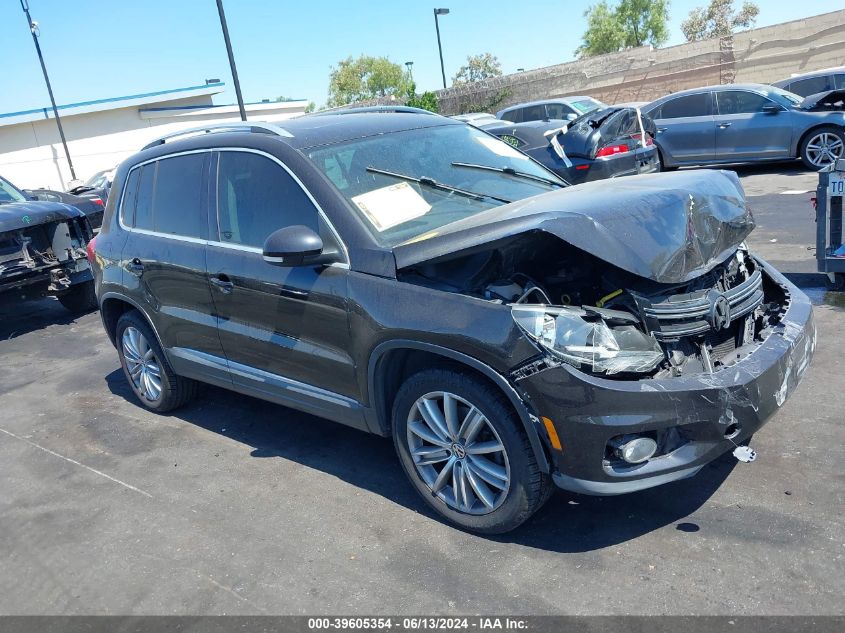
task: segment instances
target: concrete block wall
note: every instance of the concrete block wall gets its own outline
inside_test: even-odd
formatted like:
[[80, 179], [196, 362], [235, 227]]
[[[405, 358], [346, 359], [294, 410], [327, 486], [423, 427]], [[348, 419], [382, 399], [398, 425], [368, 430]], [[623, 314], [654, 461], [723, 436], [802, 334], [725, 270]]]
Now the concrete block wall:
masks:
[[[678, 90], [722, 83], [745, 82], [767, 83], [798, 73], [845, 64], [845, 9], [834, 12], [739, 33], [727, 38], [718, 38], [658, 49], [643, 47], [489, 79], [464, 86], [438, 91], [441, 113], [452, 114], [480, 109], [491, 111], [521, 102], [577, 94], [587, 94], [607, 102], [649, 101]], [[492, 103], [502, 94], [507, 95], [498, 103]]]

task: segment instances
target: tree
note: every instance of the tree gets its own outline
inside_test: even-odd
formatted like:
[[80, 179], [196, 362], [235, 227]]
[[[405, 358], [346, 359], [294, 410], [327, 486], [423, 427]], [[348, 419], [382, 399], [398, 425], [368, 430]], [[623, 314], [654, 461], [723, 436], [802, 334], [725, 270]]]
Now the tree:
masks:
[[416, 85], [412, 82], [408, 89], [406, 105], [423, 109], [428, 110], [435, 113], [439, 112], [439, 105], [437, 97], [435, 93], [430, 91], [426, 91], [419, 96], [416, 92]]
[[388, 57], [375, 57], [362, 55], [356, 59], [349, 57], [339, 62], [336, 68], [331, 68], [327, 105], [331, 107], [397, 94], [403, 94], [407, 91], [408, 81], [407, 76], [400, 65], [389, 61]]
[[489, 53], [484, 53], [477, 55], [472, 55], [467, 57], [467, 63], [458, 70], [457, 74], [452, 78], [452, 86], [463, 85], [479, 81], [492, 77], [502, 75], [501, 65], [496, 56]]
[[688, 42], [711, 38], [728, 36], [736, 30], [753, 26], [759, 13], [758, 5], [746, 0], [738, 12], [734, 11], [733, 0], [711, 0], [707, 7], [697, 7], [690, 12], [688, 18], [681, 23], [681, 29]]
[[582, 44], [574, 53], [580, 57], [610, 53], [647, 44], [658, 47], [668, 41], [668, 0], [619, 0], [618, 5], [612, 6], [606, 0], [602, 0], [597, 4], [592, 6], [583, 14], [587, 19], [587, 29], [582, 37]]
[[305, 109], [305, 113], [310, 113], [315, 111], [316, 109], [316, 103], [312, 101], [309, 101]]

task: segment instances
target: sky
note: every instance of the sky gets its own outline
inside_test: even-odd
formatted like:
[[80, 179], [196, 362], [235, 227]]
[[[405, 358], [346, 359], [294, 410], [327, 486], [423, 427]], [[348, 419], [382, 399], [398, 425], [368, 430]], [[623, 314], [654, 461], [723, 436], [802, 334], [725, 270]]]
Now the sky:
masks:
[[[385, 56], [400, 64], [411, 61], [419, 92], [442, 87], [433, 12], [434, 6], [449, 7], [450, 14], [439, 17], [447, 82], [470, 55], [488, 51], [498, 57], [505, 73], [571, 61], [585, 27], [584, 12], [595, 0], [309, 0], [223, 0], [244, 98], [248, 102], [284, 97], [308, 99], [322, 105], [326, 100], [330, 68], [349, 55]], [[57, 103], [62, 104], [204, 84], [211, 77], [226, 82], [226, 91], [214, 98], [217, 104], [236, 102], [215, 0], [28, 0], [33, 19], [39, 23], [41, 44]], [[0, 113], [49, 106], [49, 99], [20, 0], [0, 0], [0, 56], [4, 89], [0, 93]], [[843, 8], [838, 0], [757, 0], [760, 11], [758, 27]], [[680, 24], [692, 8], [705, 4], [708, 0], [670, 0], [670, 45], [683, 43]]]

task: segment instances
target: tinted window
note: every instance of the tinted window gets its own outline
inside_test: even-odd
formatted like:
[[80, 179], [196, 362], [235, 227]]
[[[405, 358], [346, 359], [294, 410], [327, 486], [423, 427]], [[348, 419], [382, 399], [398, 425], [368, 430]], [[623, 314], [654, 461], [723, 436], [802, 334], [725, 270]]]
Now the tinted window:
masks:
[[123, 224], [127, 226], [134, 226], [134, 221], [135, 209], [139, 177], [142, 169], [134, 169], [130, 172], [126, 185], [120, 213]]
[[697, 94], [688, 95], [676, 98], [666, 102], [662, 106], [659, 112], [654, 114], [658, 118], [674, 118], [704, 116], [710, 115], [711, 111], [710, 105], [711, 101], [710, 93], [705, 92]]
[[504, 113], [503, 114], [503, 119], [516, 123], [523, 122], [522, 113], [522, 108], [517, 108]]
[[835, 88], [840, 90], [845, 89], [845, 74], [838, 74], [834, 76], [835, 84]]
[[544, 105], [538, 105], [536, 106], [530, 106], [522, 109], [522, 116], [521, 120], [522, 122], [538, 120], [542, 120], [546, 118], [545, 109]]
[[139, 185], [136, 199], [135, 210], [135, 220], [133, 226], [143, 229], [152, 230], [153, 226], [152, 205], [154, 190], [156, 169], [158, 163], [150, 163], [141, 167], [141, 171], [139, 179]]
[[788, 90], [802, 96], [806, 96], [829, 90], [829, 76], [818, 76], [794, 81], [788, 86]]
[[206, 239], [207, 235], [207, 218], [202, 204], [203, 176], [207, 153], [198, 153], [164, 159], [158, 162], [158, 170], [153, 199], [153, 220], [154, 230], [161, 233]]
[[724, 115], [755, 113], [762, 112], [764, 106], [769, 105], [774, 105], [772, 101], [762, 95], [756, 93], [741, 91], [727, 91], [717, 93], [717, 99], [719, 114]]
[[562, 104], [546, 104], [546, 110], [548, 118], [555, 119], [565, 119], [569, 114], [574, 113], [572, 109]]
[[[244, 152], [220, 152], [217, 193], [220, 241], [260, 248], [271, 233], [286, 226], [304, 225], [318, 232], [318, 211], [300, 186], [280, 165], [261, 155]], [[343, 173], [346, 157], [339, 156], [334, 159], [332, 167], [338, 175]]]

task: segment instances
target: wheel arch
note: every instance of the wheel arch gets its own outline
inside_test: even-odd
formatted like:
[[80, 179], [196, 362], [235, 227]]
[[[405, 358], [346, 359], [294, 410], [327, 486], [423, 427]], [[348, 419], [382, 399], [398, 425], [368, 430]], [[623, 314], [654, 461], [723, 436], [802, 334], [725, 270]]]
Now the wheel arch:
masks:
[[382, 435], [388, 436], [391, 431], [390, 418], [394, 398], [399, 388], [407, 377], [424, 369], [445, 366], [460, 369], [468, 369], [500, 390], [508, 399], [519, 417], [541, 470], [546, 473], [550, 472], [550, 460], [538, 429], [539, 422], [530, 412], [526, 404], [505, 377], [488, 365], [472, 357], [454, 350], [433, 344], [410, 340], [392, 340], [380, 344], [373, 351], [370, 357], [367, 374], [369, 399]]
[[124, 313], [135, 309], [150, 326], [161, 346], [161, 339], [155, 326], [152, 321], [141, 307], [134, 301], [122, 295], [115, 293], [106, 293], [100, 300], [100, 313], [103, 324], [107, 334], [113, 345], [116, 345], [115, 337], [117, 322]]

